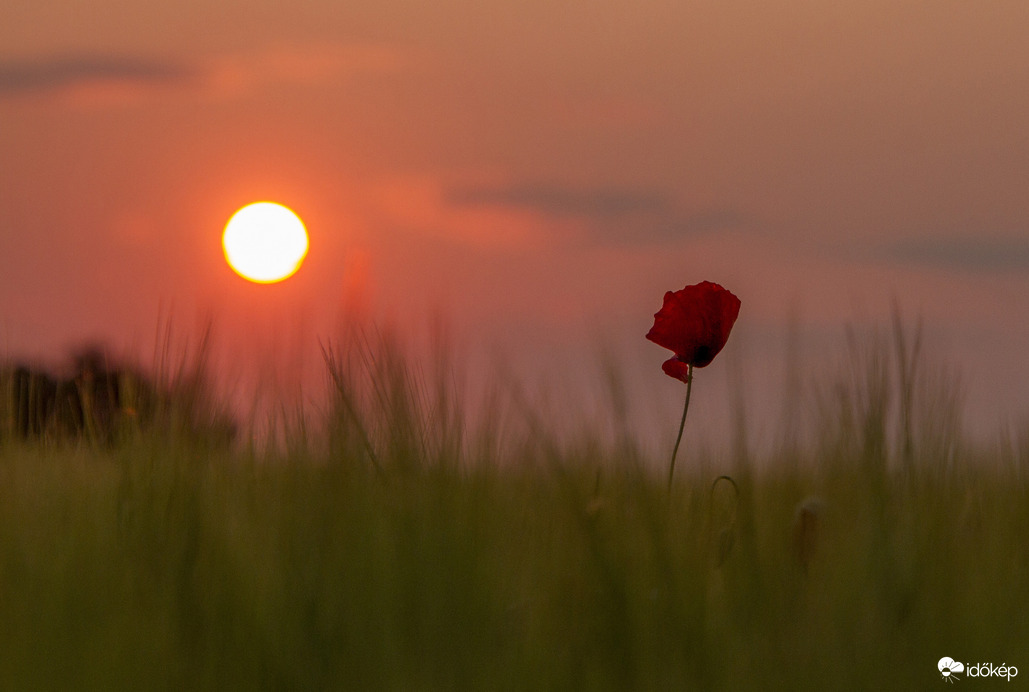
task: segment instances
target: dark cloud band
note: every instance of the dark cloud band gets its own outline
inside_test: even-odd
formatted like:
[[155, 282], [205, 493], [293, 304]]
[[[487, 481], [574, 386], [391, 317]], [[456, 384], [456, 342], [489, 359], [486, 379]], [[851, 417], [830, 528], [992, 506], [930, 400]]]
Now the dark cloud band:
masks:
[[0, 97], [61, 90], [78, 85], [96, 83], [171, 84], [189, 81], [197, 76], [195, 70], [177, 62], [121, 56], [99, 55], [76, 55], [45, 58], [36, 60], [0, 61]]
[[891, 254], [894, 258], [903, 262], [971, 271], [1009, 271], [1020, 272], [1029, 271], [1029, 241], [1009, 239], [967, 237], [963, 238], [921, 239], [901, 242], [892, 247]]
[[453, 188], [447, 192], [445, 198], [448, 203], [461, 207], [484, 207], [489, 206], [531, 211], [549, 217], [577, 217], [587, 222], [592, 242], [620, 245], [660, 244], [680, 241], [684, 238], [739, 227], [744, 221], [743, 215], [732, 208], [713, 208], [689, 210], [679, 209], [667, 195], [658, 190], [610, 187], [582, 188], [540, 183], [520, 183], [506, 186]]

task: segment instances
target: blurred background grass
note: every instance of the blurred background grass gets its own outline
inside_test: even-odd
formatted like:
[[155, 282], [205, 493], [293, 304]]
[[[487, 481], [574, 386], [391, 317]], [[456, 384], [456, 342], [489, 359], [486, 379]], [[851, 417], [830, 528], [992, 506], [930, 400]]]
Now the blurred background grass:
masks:
[[[111, 445], [83, 436], [0, 439], [0, 687], [7, 689], [917, 689], [936, 684], [940, 657], [1029, 666], [1029, 439], [1009, 436], [992, 448], [970, 448], [950, 423], [959, 413], [953, 381], [921, 363], [918, 333], [896, 324], [882, 336], [852, 338], [846, 369], [818, 389], [814, 435], [790, 436], [772, 453], [750, 451], [742, 412], [732, 453], [687, 449], [670, 495], [665, 489], [663, 459], [648, 459], [626, 429], [559, 435], [515, 387], [471, 407], [442, 348], [425, 365], [411, 360], [393, 335], [364, 332], [324, 348], [331, 401], [319, 412], [283, 412], [276, 440], [211, 438], [196, 411], [217, 411], [193, 376], [177, 404], [189, 412], [189, 425], [144, 427]], [[614, 427], [622, 419], [617, 368], [607, 368]]]

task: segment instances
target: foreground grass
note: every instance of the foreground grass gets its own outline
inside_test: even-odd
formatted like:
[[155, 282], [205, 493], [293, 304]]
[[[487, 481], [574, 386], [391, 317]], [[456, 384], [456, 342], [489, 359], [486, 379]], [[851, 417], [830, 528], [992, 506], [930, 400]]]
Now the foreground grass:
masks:
[[211, 435], [173, 426], [128, 434], [119, 446], [50, 438], [32, 443], [0, 438], [0, 689], [354, 689], [358, 690], [923, 689], [942, 683], [935, 666], [941, 658], [1015, 666], [1024, 684], [1029, 668], [1029, 440], [993, 451], [970, 451], [960, 442], [953, 396], [916, 383], [914, 355], [898, 326], [893, 369], [888, 348], [852, 354], [853, 369], [820, 400], [818, 435], [769, 459], [751, 460], [741, 426], [735, 457], [714, 462], [698, 452], [684, 457], [670, 493], [660, 463], [642, 457], [626, 428], [558, 440], [527, 406], [519, 426], [505, 426], [505, 408], [489, 398], [474, 432], [442, 357], [428, 377], [417, 375], [398, 347], [357, 342], [325, 356], [334, 396], [317, 431], [298, 415], [277, 452], [231, 449]]
[[[870, 472], [861, 460], [826, 470], [738, 474], [739, 496], [724, 482], [710, 489], [715, 473], [683, 473], [669, 499], [660, 472], [649, 476], [618, 457], [550, 450], [523, 464], [384, 468], [298, 451], [276, 461], [143, 439], [119, 450], [3, 446], [0, 456], [0, 687], [7, 689], [805, 689], [925, 688], [937, 682], [936, 662], [943, 656], [1029, 667], [1029, 495], [1024, 466], [970, 460], [946, 472], [929, 470], [889, 475]], [[796, 543], [795, 506], [813, 492], [821, 498], [809, 553]]]

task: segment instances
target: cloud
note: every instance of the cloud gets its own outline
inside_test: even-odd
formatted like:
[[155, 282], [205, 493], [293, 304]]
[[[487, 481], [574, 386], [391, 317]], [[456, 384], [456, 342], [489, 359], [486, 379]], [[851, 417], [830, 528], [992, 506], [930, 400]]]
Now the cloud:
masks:
[[209, 56], [192, 62], [139, 56], [90, 53], [50, 56], [31, 59], [0, 60], [0, 99], [39, 94], [75, 95], [81, 92], [114, 91], [122, 95], [139, 87], [186, 86], [194, 88], [201, 94], [233, 98], [247, 95], [264, 87], [286, 85], [318, 86], [361, 74], [381, 74], [399, 71], [411, 63], [406, 54], [388, 45], [349, 43], [346, 44], [284, 45], [270, 46], [247, 52]]
[[206, 86], [220, 96], [237, 96], [244, 95], [268, 84], [292, 84], [315, 86], [362, 74], [378, 74], [399, 72], [410, 64], [409, 55], [389, 45], [354, 43], [273, 46], [250, 52], [217, 56], [208, 61], [204, 74]]
[[636, 245], [675, 242], [688, 237], [736, 227], [743, 223], [744, 215], [728, 207], [716, 207], [682, 210], [664, 191], [616, 187], [573, 187], [549, 183], [516, 183], [507, 185], [452, 187], [445, 192], [445, 201], [458, 208], [495, 209], [533, 213], [549, 221], [578, 222], [579, 228], [584, 228], [587, 239], [595, 243]]
[[497, 206], [514, 207], [553, 216], [591, 216], [608, 218], [633, 214], [663, 212], [669, 207], [669, 201], [661, 194], [645, 191], [615, 188], [598, 188], [576, 189], [551, 184], [524, 183], [507, 186], [493, 187], [469, 187], [450, 189], [447, 194], [447, 201], [458, 206]]
[[899, 242], [889, 247], [886, 253], [893, 259], [907, 263], [977, 272], [1029, 272], [1029, 240], [1021, 239], [957, 237], [959, 238], [921, 238]]
[[543, 224], [532, 214], [519, 207], [482, 203], [453, 203], [449, 186], [432, 177], [400, 176], [369, 184], [362, 195], [376, 225], [389, 228], [404, 234], [408, 233], [488, 249], [511, 251], [533, 249], [555, 238], [554, 224]]
[[124, 85], [173, 85], [193, 81], [199, 75], [195, 69], [185, 64], [173, 61], [138, 57], [97, 54], [82, 54], [78, 55], [55, 56], [30, 60], [0, 61], [0, 98], [39, 93], [57, 92], [84, 86], [117, 84]]

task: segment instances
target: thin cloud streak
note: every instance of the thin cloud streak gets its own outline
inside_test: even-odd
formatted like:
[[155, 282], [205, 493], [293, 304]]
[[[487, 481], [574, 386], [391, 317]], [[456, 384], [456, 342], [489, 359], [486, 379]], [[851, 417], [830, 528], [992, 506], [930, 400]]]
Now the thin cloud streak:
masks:
[[78, 88], [109, 85], [126, 86], [187, 86], [222, 97], [239, 97], [270, 84], [294, 84], [317, 86], [355, 75], [393, 73], [404, 69], [409, 63], [408, 56], [393, 47], [373, 44], [353, 44], [343, 43], [305, 46], [278, 45], [250, 52], [211, 56], [197, 61], [183, 61], [140, 56], [93, 53], [59, 55], [27, 59], [0, 59], [0, 99], [42, 94], [58, 94]]
[[532, 212], [548, 219], [560, 221], [574, 220], [581, 222], [591, 243], [631, 246], [674, 243], [690, 237], [740, 227], [746, 216], [730, 207], [717, 207], [681, 210], [668, 195], [660, 191], [635, 188], [605, 187], [580, 188], [551, 183], [517, 183], [504, 186], [475, 186], [455, 187], [445, 191], [444, 202], [459, 208], [484, 209], [490, 208]]
[[514, 207], [553, 216], [592, 216], [607, 217], [633, 214], [663, 212], [671, 206], [666, 196], [653, 192], [616, 188], [599, 188], [577, 189], [558, 185], [541, 183], [522, 183], [503, 187], [468, 187], [449, 190], [447, 194], [447, 202], [460, 206], [499, 206]]
[[241, 96], [270, 84], [295, 84], [312, 87], [329, 85], [359, 75], [375, 75], [392, 74], [405, 70], [413, 64], [411, 56], [396, 47], [371, 43], [332, 43], [300, 46], [286, 45], [274, 46], [251, 52], [218, 56], [207, 61], [204, 72], [205, 86], [219, 96]]
[[891, 258], [905, 263], [976, 272], [1007, 272], [1016, 273], [1029, 272], [1029, 241], [1009, 239], [964, 237], [937, 239], [923, 238], [896, 243], [887, 250]]
[[96, 54], [82, 54], [50, 57], [33, 60], [11, 60], [0, 62], [0, 98], [21, 96], [27, 94], [55, 92], [84, 85], [107, 83], [150, 85], [172, 85], [192, 82], [199, 77], [199, 72], [186, 64], [174, 61], [127, 56]]

